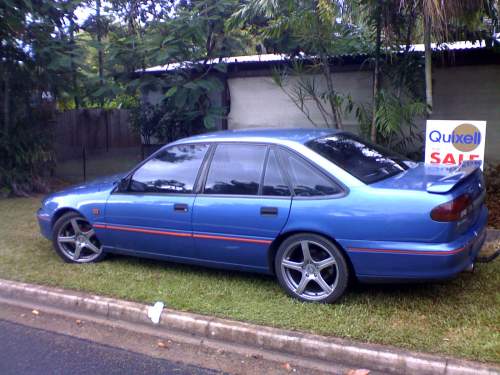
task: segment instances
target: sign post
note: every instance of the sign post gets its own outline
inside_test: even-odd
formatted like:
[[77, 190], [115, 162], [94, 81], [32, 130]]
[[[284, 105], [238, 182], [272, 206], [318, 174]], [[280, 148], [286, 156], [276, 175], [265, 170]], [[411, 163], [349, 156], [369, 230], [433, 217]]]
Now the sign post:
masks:
[[466, 121], [444, 120], [427, 120], [426, 130], [425, 153], [425, 164], [436, 166], [448, 167], [457, 166], [461, 164], [465, 161], [473, 160], [481, 163], [481, 170], [484, 166], [485, 139], [486, 133], [486, 121]]

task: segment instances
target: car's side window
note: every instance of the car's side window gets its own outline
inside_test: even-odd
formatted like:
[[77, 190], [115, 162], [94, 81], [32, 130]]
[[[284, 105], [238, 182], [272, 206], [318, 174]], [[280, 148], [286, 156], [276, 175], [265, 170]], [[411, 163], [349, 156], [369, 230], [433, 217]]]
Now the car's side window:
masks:
[[315, 196], [322, 196], [339, 194], [343, 191], [342, 188], [321, 173], [299, 157], [293, 155], [289, 152], [283, 152], [287, 171], [290, 177], [294, 193], [297, 196], [304, 196], [308, 197]]
[[129, 186], [129, 191], [138, 192], [173, 193], [187, 194], [193, 193], [193, 189], [199, 169], [209, 146], [205, 144], [192, 144], [188, 145], [183, 145], [173, 146], [162, 151], [143, 165], [134, 173]]
[[265, 145], [239, 144], [219, 144], [216, 148], [209, 168], [204, 189], [204, 194], [256, 195], [258, 194], [267, 148]]
[[271, 149], [268, 157], [263, 184], [262, 191], [262, 195], [267, 196], [290, 196], [291, 194], [290, 190], [279, 164], [276, 152], [274, 149]]

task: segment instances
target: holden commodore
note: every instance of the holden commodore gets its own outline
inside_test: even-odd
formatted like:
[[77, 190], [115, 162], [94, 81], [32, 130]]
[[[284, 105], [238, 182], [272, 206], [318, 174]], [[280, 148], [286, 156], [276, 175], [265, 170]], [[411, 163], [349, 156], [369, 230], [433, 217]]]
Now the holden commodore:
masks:
[[95, 181], [53, 194], [43, 200], [38, 216], [41, 233], [53, 242], [54, 250], [65, 262], [84, 263], [101, 261], [108, 252], [234, 270], [274, 274], [282, 287], [289, 295], [304, 301], [333, 302], [345, 293], [349, 280], [354, 278], [364, 282], [391, 282], [448, 279], [472, 267], [485, 238], [487, 215], [483, 177], [480, 168], [465, 168], [443, 176], [420, 163], [413, 163], [348, 133], [329, 129], [225, 131], [195, 136], [166, 145], [125, 175]]

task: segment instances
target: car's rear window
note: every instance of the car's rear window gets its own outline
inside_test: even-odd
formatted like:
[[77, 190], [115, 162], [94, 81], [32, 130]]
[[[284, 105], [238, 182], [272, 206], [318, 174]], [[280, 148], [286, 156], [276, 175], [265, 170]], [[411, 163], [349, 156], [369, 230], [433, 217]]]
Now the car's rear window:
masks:
[[353, 135], [344, 133], [341, 133], [315, 139], [306, 143], [307, 146], [330, 161], [334, 163], [354, 176], [365, 183], [369, 184], [393, 176], [409, 168], [403, 161], [401, 157], [381, 147], [369, 143]]

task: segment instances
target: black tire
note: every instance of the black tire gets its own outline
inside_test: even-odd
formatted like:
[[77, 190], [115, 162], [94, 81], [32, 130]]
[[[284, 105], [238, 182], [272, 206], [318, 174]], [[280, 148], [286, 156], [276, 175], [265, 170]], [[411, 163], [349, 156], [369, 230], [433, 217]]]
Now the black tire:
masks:
[[[274, 260], [275, 272], [280, 285], [291, 297], [307, 302], [332, 303], [338, 300], [344, 293], [348, 285], [349, 277], [349, 268], [343, 254], [335, 244], [323, 236], [307, 233], [291, 235], [281, 243]], [[306, 253], [310, 254], [308, 259]]]
[[[52, 233], [52, 241], [55, 252], [67, 263], [89, 263], [101, 261], [106, 256], [91, 224], [81, 215], [76, 212], [68, 212], [60, 217], [54, 225]], [[78, 229], [79, 230], [75, 230], [75, 222]]]

